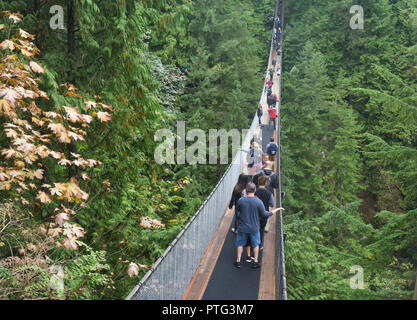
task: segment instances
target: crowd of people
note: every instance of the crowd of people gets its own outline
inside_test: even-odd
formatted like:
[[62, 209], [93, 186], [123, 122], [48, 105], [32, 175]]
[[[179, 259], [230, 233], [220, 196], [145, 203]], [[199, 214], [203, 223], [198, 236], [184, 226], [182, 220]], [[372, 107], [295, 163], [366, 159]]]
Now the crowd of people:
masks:
[[[278, 81], [280, 80], [281, 72], [281, 67], [280, 63], [281, 59], [281, 55], [280, 44], [282, 31], [281, 28], [282, 22], [279, 17], [277, 17], [274, 24], [274, 28], [273, 45], [276, 52], [276, 57], [273, 58], [271, 62], [271, 66], [268, 70], [269, 79], [266, 79], [265, 86], [265, 91], [267, 94], [267, 100], [269, 119], [268, 127], [271, 128], [276, 129], [278, 113], [279, 104], [279, 100], [276, 94], [273, 93], [274, 78], [274, 74], [276, 73]], [[259, 125], [262, 127], [263, 125], [261, 120], [263, 113], [262, 107], [259, 105], [257, 113], [259, 121]]]
[[[251, 264], [252, 268], [256, 269], [260, 267], [258, 256], [264, 245], [264, 237], [268, 218], [283, 208], [272, 209], [275, 203], [274, 194], [274, 190], [279, 189], [279, 180], [277, 175], [274, 170], [279, 147], [275, 141], [274, 137], [271, 137], [264, 153], [259, 143], [254, 137], [251, 142], [251, 146], [248, 155], [248, 174], [241, 174], [236, 185], [235, 185], [229, 205], [229, 209], [235, 208], [231, 230], [236, 236], [235, 242], [237, 249], [237, 255], [234, 265], [237, 269], [241, 267], [241, 261], [243, 250], [245, 247], [246, 255], [245, 261]], [[276, 129], [277, 123], [279, 100], [278, 96], [273, 93], [274, 77], [275, 72], [279, 81], [281, 74], [281, 69], [280, 65], [281, 57], [281, 50], [280, 45], [282, 33], [282, 21], [278, 16], [274, 22], [273, 46], [275, 51], [275, 57], [271, 62], [271, 68], [268, 69], [269, 78], [265, 81], [265, 91], [267, 94], [267, 100], [269, 120], [268, 128]], [[259, 125], [262, 129], [263, 106], [259, 103], [257, 113], [259, 121]]]
[[[260, 268], [259, 257], [259, 251], [263, 251], [265, 234], [268, 218], [277, 212], [285, 209], [281, 208], [270, 209], [275, 205], [274, 193], [279, 187], [279, 178], [274, 169], [279, 148], [274, 137], [271, 137], [269, 142], [266, 146], [265, 153], [262, 149], [261, 142], [257, 140], [255, 135], [250, 144], [250, 149], [248, 152], [248, 174], [241, 173], [233, 190], [229, 206], [229, 211], [234, 207], [234, 215], [231, 227], [231, 231], [236, 235], [235, 242], [237, 249], [237, 255], [233, 265], [237, 268], [241, 268], [241, 261], [243, 252], [245, 247], [246, 256], [245, 261], [250, 264], [253, 269]], [[279, 81], [280, 80], [281, 72], [280, 61], [281, 63], [281, 53], [282, 21], [278, 16], [274, 21], [273, 42], [273, 57], [265, 84], [266, 100], [268, 108], [269, 122], [268, 127], [276, 131], [279, 102], [279, 98], [273, 91], [275, 72]], [[257, 110], [257, 115], [260, 127], [262, 128], [263, 105], [259, 104]]]
[[234, 264], [236, 268], [241, 268], [241, 259], [243, 248], [246, 248], [246, 262], [251, 263], [251, 267], [255, 269], [261, 267], [258, 259], [259, 251], [263, 250], [265, 230], [269, 217], [282, 208], [270, 210], [274, 205], [274, 190], [279, 188], [279, 180], [277, 174], [273, 171], [274, 163], [278, 150], [278, 146], [272, 136], [269, 143], [266, 147], [266, 152], [264, 153], [257, 142], [252, 140], [249, 155], [248, 166], [250, 170], [249, 174], [241, 174], [233, 191], [229, 205], [229, 209], [235, 207], [235, 211], [231, 229], [236, 235], [237, 258]]

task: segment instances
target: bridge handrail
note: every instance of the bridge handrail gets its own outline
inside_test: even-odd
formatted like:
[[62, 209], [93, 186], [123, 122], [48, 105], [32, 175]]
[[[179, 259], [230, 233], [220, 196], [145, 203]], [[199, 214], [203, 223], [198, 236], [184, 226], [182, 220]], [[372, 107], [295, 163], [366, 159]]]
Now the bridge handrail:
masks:
[[[250, 142], [253, 136], [258, 123], [257, 115], [255, 115], [248, 131], [243, 140], [241, 148], [237, 152], [228, 168], [208, 197], [178, 235], [171, 243], [162, 255], [154, 264], [126, 298], [126, 300], [159, 300], [177, 300], [182, 299], [191, 280], [205, 252], [229, 202], [233, 188], [242, 170], [247, 158], [247, 151], [250, 147]], [[271, 39], [271, 47], [267, 70], [261, 97], [259, 103], [261, 103], [265, 97], [265, 84], [268, 74], [268, 69], [272, 62], [273, 48], [273, 42]], [[278, 13], [278, 0], [274, 20]], [[196, 240], [200, 245], [194, 246]], [[202, 226], [198, 222], [204, 222]]]

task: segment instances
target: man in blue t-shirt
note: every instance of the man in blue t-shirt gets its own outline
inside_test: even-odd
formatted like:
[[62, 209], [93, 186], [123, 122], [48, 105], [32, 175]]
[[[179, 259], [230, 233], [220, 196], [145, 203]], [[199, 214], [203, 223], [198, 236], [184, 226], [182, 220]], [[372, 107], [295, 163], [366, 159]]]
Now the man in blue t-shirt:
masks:
[[266, 153], [269, 155], [270, 161], [275, 162], [277, 153], [279, 148], [275, 141], [274, 137], [272, 137], [270, 138], [270, 142], [266, 147]]
[[251, 267], [255, 269], [260, 267], [258, 260], [259, 247], [260, 241], [260, 218], [267, 218], [283, 208], [274, 209], [270, 212], [266, 211], [263, 202], [255, 196], [256, 187], [254, 183], [251, 182], [247, 185], [246, 190], [247, 196], [238, 200], [236, 205], [235, 212], [239, 225], [237, 230], [238, 232], [236, 239], [237, 253], [237, 258], [234, 263], [235, 267], [240, 268], [240, 262], [244, 245], [245, 247], [249, 238], [250, 241], [250, 246], [253, 248], [254, 260]]

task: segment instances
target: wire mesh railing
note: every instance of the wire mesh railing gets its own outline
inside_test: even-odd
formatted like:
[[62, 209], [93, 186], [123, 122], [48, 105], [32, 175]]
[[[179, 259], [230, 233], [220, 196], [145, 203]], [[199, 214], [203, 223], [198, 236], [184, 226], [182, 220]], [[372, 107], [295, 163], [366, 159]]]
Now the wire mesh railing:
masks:
[[[251, 125], [244, 138], [241, 147], [237, 152], [230, 166], [206, 200], [180, 233], [171, 243], [164, 253], [155, 263], [134, 289], [130, 293], [126, 299], [129, 300], [178, 300], [182, 299], [196, 271], [228, 205], [235, 185], [245, 165], [247, 157], [247, 153], [250, 148], [250, 143], [258, 124], [258, 119], [255, 114]], [[273, 46], [271, 41], [271, 49], [268, 64], [268, 69], [272, 61]], [[259, 103], [265, 99], [265, 85], [264, 85]]]
[[[276, 300], [287, 300], [286, 274], [285, 263], [285, 247], [284, 249], [285, 240], [283, 228], [283, 218], [282, 211], [277, 213], [276, 232]], [[278, 108], [278, 130], [277, 134], [278, 140], [277, 169], [277, 173], [279, 178], [279, 184], [277, 202], [278, 207], [282, 207], [282, 195], [283, 197], [281, 179], [281, 108]], [[282, 73], [283, 42], [284, 24], [284, 0], [279, 0], [277, 3], [276, 15], [279, 16], [282, 22], [281, 51], [281, 60], [279, 61], [281, 69], [281, 75]], [[281, 102], [281, 93], [282, 77], [280, 77], [280, 86], [279, 99]]]

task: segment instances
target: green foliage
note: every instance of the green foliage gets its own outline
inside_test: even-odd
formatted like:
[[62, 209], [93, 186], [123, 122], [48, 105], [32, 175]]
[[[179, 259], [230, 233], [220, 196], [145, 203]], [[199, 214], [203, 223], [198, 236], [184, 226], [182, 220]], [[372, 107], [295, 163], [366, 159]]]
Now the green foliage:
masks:
[[[129, 278], [126, 267], [132, 262], [140, 264], [139, 277], [143, 276], [202, 203], [225, 170], [226, 166], [201, 166], [197, 165], [159, 166], [154, 162], [155, 132], [162, 128], [174, 128], [177, 120], [187, 120], [187, 128], [246, 128], [252, 119], [262, 86], [263, 71], [269, 51], [269, 40], [275, 0], [220, 1], [158, 0], [153, 1], [97, 0], [59, 0], [53, 3], [64, 7], [64, 30], [51, 30], [49, 26], [50, 6], [42, 0], [38, 8], [35, 1], [0, 1], [0, 10], [20, 11], [25, 16], [18, 26], [36, 36], [36, 44], [41, 50], [40, 60], [47, 70], [42, 76], [40, 88], [49, 94], [50, 100], [43, 105], [48, 110], [54, 110], [57, 105], [72, 105], [85, 112], [87, 107], [76, 98], [63, 96], [61, 83], [73, 83], [81, 96], [112, 105], [112, 122], [91, 124], [91, 134], [83, 144], [72, 142], [62, 149], [65, 154], [81, 153], [87, 158], [99, 158], [103, 165], [88, 172], [90, 180], [83, 183], [83, 188], [89, 195], [87, 207], [71, 206], [78, 214], [72, 218], [85, 229], [83, 253], [69, 253], [63, 248], [52, 248], [48, 255], [54, 262], [73, 259], [74, 263], [65, 265], [67, 297], [73, 299], [122, 298], [137, 284], [138, 277]], [[75, 166], [65, 170], [48, 162], [48, 177], [54, 179], [71, 174], [78, 176], [82, 173]], [[159, 228], [143, 228], [144, 216], [161, 220], [164, 225]], [[12, 254], [1, 246], [3, 260]], [[18, 249], [16, 240], [6, 238], [13, 246], [13, 252]], [[5, 139], [0, 136], [0, 146], [4, 146]], [[40, 218], [34, 221], [35, 225], [43, 222]], [[2, 199], [7, 199], [8, 195], [1, 194]], [[98, 269], [94, 262], [103, 267]]]
[[[286, 254], [287, 280], [290, 299], [336, 299], [344, 300], [405, 299], [409, 298], [412, 294], [411, 287], [412, 282], [410, 270], [412, 265], [404, 260], [399, 260], [393, 253], [397, 250], [386, 251], [388, 240], [390, 244], [397, 243], [408, 238], [409, 233], [398, 233], [394, 237], [388, 230], [399, 225], [391, 220], [381, 231], [363, 222], [357, 210], [359, 202], [341, 209], [335, 208], [320, 217], [308, 220], [302, 219], [297, 215], [288, 217], [285, 221], [287, 235]], [[350, 280], [354, 275], [351, 271], [352, 266], [361, 266], [364, 271], [364, 289], [355, 289], [350, 287]], [[402, 245], [396, 245], [397, 249]]]
[[[289, 294], [292, 299], [410, 299], [415, 277], [413, 270], [417, 264], [415, 235], [417, 196], [416, 175], [417, 153], [416, 88], [415, 10], [410, 1], [331, 1], [316, 3], [286, 0], [286, 23], [284, 45], [283, 102], [282, 106], [283, 128], [283, 182], [287, 196], [284, 203], [288, 213], [286, 228], [288, 239], [286, 247]], [[363, 6], [365, 14], [365, 27], [362, 31], [349, 29], [349, 8], [355, 4]], [[352, 290], [349, 285], [349, 269], [357, 264], [364, 268], [366, 285], [364, 290]]]

